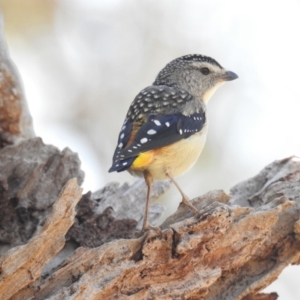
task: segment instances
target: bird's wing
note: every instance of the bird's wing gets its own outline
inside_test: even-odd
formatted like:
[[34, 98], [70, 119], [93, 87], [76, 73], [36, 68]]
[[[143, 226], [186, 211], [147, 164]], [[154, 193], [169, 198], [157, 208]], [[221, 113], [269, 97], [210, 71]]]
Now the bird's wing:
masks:
[[110, 172], [117, 171], [119, 172], [128, 169], [135, 159], [140, 153], [163, 147], [189, 137], [202, 129], [205, 123], [206, 119], [204, 110], [197, 113], [195, 113], [189, 116], [186, 116], [180, 113], [155, 115], [150, 115], [146, 121], [136, 132], [133, 138], [131, 134], [134, 123], [129, 119], [125, 120], [125, 122], [120, 133], [118, 144], [113, 159], [113, 164], [109, 171]]

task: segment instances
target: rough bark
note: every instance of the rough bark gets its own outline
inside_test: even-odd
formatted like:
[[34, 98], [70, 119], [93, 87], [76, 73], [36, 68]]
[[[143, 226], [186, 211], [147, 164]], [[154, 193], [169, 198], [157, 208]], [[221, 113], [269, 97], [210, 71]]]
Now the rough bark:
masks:
[[[141, 228], [142, 224], [145, 204], [146, 192], [146, 186], [143, 180], [138, 180], [131, 186], [125, 184], [121, 186], [117, 183], [112, 183], [108, 184], [102, 189], [94, 193], [88, 193], [82, 197], [77, 208], [77, 215], [74, 224], [68, 233], [67, 238], [77, 243], [81, 246], [90, 247], [96, 247], [116, 239], [123, 238], [131, 238], [135, 237], [137, 230]], [[151, 224], [156, 225], [164, 209], [160, 204], [156, 203], [150, 207], [149, 218]], [[151, 200], [155, 200], [169, 188], [170, 182], [158, 182], [154, 184]]]
[[[0, 299], [211, 299], [277, 299], [277, 294], [259, 294], [260, 291], [274, 281], [285, 267], [292, 263], [299, 263], [300, 246], [299, 242], [300, 226], [299, 216], [300, 192], [300, 161], [296, 158], [289, 158], [270, 164], [255, 177], [234, 186], [230, 196], [221, 191], [212, 191], [192, 201], [201, 213], [200, 217], [195, 217], [192, 212], [185, 207], [181, 207], [161, 225], [161, 233], [151, 231], [136, 239], [119, 239], [95, 248], [80, 247], [61, 264], [41, 277], [30, 275], [27, 280], [27, 284], [18, 285], [12, 298], [5, 295]], [[32, 263], [41, 265], [33, 267], [40, 270], [48, 261], [33, 260], [29, 259], [21, 266], [31, 274], [30, 267]], [[2, 279], [10, 275], [3, 266], [3, 262], [16, 250], [12, 249], [1, 260]], [[42, 239], [40, 232], [25, 246], [34, 244], [33, 241]], [[55, 235], [63, 236], [66, 232], [65, 227], [63, 232], [56, 230]], [[16, 269], [14, 259], [10, 259], [10, 268]], [[18, 256], [22, 256], [22, 248], [18, 248]], [[69, 207], [74, 201], [69, 197]], [[46, 223], [51, 222], [51, 214]], [[50, 233], [47, 240], [53, 239]], [[15, 281], [12, 274], [10, 281]], [[53, 250], [53, 256], [58, 252]]]
[[15, 294], [17, 289], [20, 289], [32, 282], [38, 280], [42, 272], [44, 265], [48, 263], [52, 257], [58, 253], [63, 247], [65, 243], [65, 234], [72, 224], [74, 219], [75, 211], [75, 207], [81, 196], [81, 190], [77, 184], [76, 179], [72, 179], [66, 186], [59, 198], [53, 206], [51, 214], [48, 217], [41, 231], [26, 244], [12, 249], [3, 255], [0, 259], [1, 272], [0, 285], [0, 299], [9, 299]]
[[32, 118], [29, 112], [27, 104], [19, 76], [16, 68], [9, 57], [7, 48], [4, 40], [3, 29], [3, 22], [1, 14], [0, 16], [0, 149], [6, 145], [15, 143], [19, 140], [26, 138], [32, 138], [35, 136], [32, 122]]
[[0, 150], [0, 253], [9, 247], [22, 244], [26, 242], [32, 237], [34, 233], [43, 223], [47, 215], [51, 210], [54, 203], [65, 184], [72, 178], [78, 178], [80, 185], [83, 180], [83, 173], [80, 169], [80, 162], [77, 155], [67, 148], [62, 151], [53, 146], [45, 145], [40, 138], [34, 138], [19, 142], [15, 145], [10, 145], [5, 147]]

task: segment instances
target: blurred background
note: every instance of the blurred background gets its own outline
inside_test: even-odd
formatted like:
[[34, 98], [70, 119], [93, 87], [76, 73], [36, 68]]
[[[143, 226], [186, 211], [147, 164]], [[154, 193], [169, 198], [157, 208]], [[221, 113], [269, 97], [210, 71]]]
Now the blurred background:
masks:
[[[208, 105], [209, 132], [206, 146], [196, 166], [187, 174], [178, 180], [187, 195], [192, 198], [213, 189], [223, 189], [228, 192], [233, 185], [256, 174], [266, 165], [277, 159], [300, 154], [300, 98], [299, 79], [300, 61], [299, 56], [300, 0], [271, 1], [205, 0], [125, 0], [0, 0], [0, 8], [4, 16], [4, 30], [11, 57], [19, 69], [34, 122], [36, 134], [42, 137], [45, 143], [53, 144], [61, 148], [68, 147], [79, 154], [86, 177], [83, 189], [95, 191], [111, 181], [130, 182], [136, 180], [127, 173], [111, 174], [107, 173], [116, 144], [119, 131], [130, 103], [139, 91], [153, 82], [158, 72], [171, 60], [182, 55], [196, 53], [212, 56], [224, 67], [237, 73], [240, 79], [221, 86]], [[279, 280], [266, 290], [279, 292], [281, 299], [300, 299], [299, 266], [286, 269]], [[173, 187], [161, 201], [166, 204], [166, 216], [175, 210], [181, 198]]]

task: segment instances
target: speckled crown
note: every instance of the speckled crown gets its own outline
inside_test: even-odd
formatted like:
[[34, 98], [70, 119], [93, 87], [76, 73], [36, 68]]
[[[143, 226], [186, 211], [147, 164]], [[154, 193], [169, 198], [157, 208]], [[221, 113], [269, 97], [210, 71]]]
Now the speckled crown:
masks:
[[178, 58], [172, 61], [173, 62], [177, 61], [175, 60], [188, 61], [194, 61], [207, 62], [215, 65], [223, 69], [223, 68], [217, 61], [210, 57], [198, 54], [190, 54]]

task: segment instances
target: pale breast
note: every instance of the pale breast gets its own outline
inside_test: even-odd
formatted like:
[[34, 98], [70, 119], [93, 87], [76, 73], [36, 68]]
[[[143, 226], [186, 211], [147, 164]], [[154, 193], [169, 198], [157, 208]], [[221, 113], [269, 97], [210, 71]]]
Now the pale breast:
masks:
[[146, 169], [152, 174], [153, 178], [158, 180], [167, 178], [166, 173], [167, 173], [174, 177], [181, 175], [185, 173], [195, 164], [199, 157], [202, 151], [205, 144], [207, 131], [207, 125], [205, 125], [202, 130], [198, 133], [193, 135], [186, 139], [183, 139], [177, 142], [157, 150], [155, 152], [154, 158], [150, 165]]

